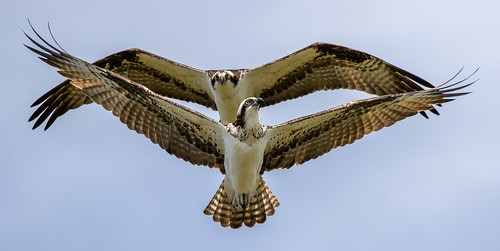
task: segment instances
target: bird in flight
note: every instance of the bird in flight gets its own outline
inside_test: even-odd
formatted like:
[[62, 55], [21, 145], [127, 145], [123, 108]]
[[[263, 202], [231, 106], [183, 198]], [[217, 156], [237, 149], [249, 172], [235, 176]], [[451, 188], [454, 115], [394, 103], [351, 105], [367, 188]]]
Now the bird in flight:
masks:
[[[272, 105], [286, 100], [300, 97], [319, 90], [352, 89], [376, 95], [394, 94], [422, 90], [422, 86], [432, 88], [432, 84], [411, 73], [364, 52], [328, 43], [315, 43], [289, 55], [255, 68], [231, 70], [199, 70], [161, 57], [140, 49], [129, 49], [108, 56], [92, 63], [99, 67], [116, 73], [141, 85], [162, 96], [196, 103], [218, 111], [221, 122], [230, 123], [236, 119], [238, 105], [248, 97], [261, 97], [267, 101], [262, 106]], [[33, 103], [31, 107], [40, 105], [29, 119], [30, 122], [36, 119], [33, 130], [47, 120], [45, 130], [49, 128], [56, 119], [70, 110], [94, 102], [78, 88], [71, 84], [69, 78], [46, 93]], [[435, 109], [430, 110], [437, 113]], [[426, 117], [425, 112], [421, 113]]]
[[59, 69], [59, 73], [70, 80], [70, 84], [79, 90], [86, 97], [110, 111], [132, 130], [145, 136], [169, 153], [192, 164], [218, 168], [224, 176], [224, 180], [204, 211], [205, 214], [213, 216], [213, 220], [225, 227], [239, 228], [243, 225], [250, 227], [265, 221], [267, 216], [272, 216], [279, 205], [278, 201], [262, 178], [264, 172], [282, 168], [289, 168], [320, 156], [335, 148], [349, 144], [370, 133], [392, 125], [396, 122], [424, 111], [433, 109], [433, 106], [451, 101], [455, 97], [467, 94], [459, 91], [473, 83], [461, 85], [467, 78], [450, 85], [442, 85], [429, 89], [386, 95], [347, 103], [340, 106], [273, 126], [264, 126], [258, 114], [259, 110], [267, 101], [259, 97], [247, 97], [238, 105], [235, 120], [230, 123], [220, 122], [174, 102], [155, 92], [145, 86], [109, 70], [81, 60], [50, 44], [34, 31], [44, 45], [26, 35], [37, 48], [26, 45], [29, 49], [38, 54], [44, 62]]

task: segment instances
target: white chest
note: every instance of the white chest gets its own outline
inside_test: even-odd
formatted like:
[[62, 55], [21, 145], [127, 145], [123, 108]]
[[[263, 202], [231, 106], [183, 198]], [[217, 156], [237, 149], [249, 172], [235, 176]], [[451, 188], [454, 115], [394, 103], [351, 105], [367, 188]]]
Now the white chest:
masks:
[[225, 140], [225, 158], [226, 184], [225, 188], [230, 192], [233, 192], [238, 194], [243, 193], [247, 193], [255, 191], [260, 177], [260, 171], [262, 164], [265, 147], [265, 143], [262, 141], [258, 141], [252, 144], [241, 142], [229, 135]]

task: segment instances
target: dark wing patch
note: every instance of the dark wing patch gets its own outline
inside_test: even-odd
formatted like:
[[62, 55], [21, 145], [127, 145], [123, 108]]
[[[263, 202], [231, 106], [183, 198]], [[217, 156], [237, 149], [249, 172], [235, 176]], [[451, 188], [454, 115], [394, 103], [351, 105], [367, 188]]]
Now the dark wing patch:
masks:
[[349, 89], [358, 90], [377, 95], [383, 95], [423, 90], [422, 86], [433, 87], [433, 85], [421, 78], [369, 54], [341, 46], [324, 43], [315, 43], [303, 49], [268, 64], [249, 70], [244, 76], [253, 90], [253, 96], [265, 98], [267, 106], [295, 98], [320, 90]]
[[324, 43], [316, 43], [312, 45], [317, 51], [320, 55], [317, 57], [332, 55], [336, 57], [337, 59], [341, 60], [350, 61], [356, 63], [362, 63], [367, 60], [371, 60], [372, 56], [366, 53], [345, 47]]
[[433, 105], [449, 102], [454, 97], [467, 94], [466, 93], [455, 92], [471, 84], [455, 87], [453, 86], [464, 81], [464, 79], [453, 85], [436, 87], [432, 89], [398, 94], [392, 94], [348, 103], [338, 107], [304, 117], [270, 128], [266, 136], [271, 139], [266, 147], [262, 172], [280, 168], [289, 168], [320, 156], [337, 147], [352, 143], [370, 133], [392, 125], [396, 122], [416, 114], [421, 111], [432, 109]]
[[177, 157], [196, 165], [205, 165], [211, 167], [216, 167], [224, 171], [223, 162], [224, 157], [222, 140], [216, 136], [226, 129], [223, 125], [201, 114], [168, 100], [144, 87], [115, 73], [103, 69], [74, 57], [50, 45], [37, 34], [41, 40], [49, 46], [48, 48], [28, 37], [40, 50], [27, 46], [31, 50], [40, 55], [42, 60], [48, 64], [60, 69], [59, 73], [72, 80], [72, 84], [81, 89], [83, 93], [112, 113], [131, 129], [145, 136], [171, 154]]
[[102, 68], [112, 71], [144, 86], [154, 92], [167, 97], [179, 99], [200, 104], [213, 109], [216, 109], [213, 99], [208, 93], [209, 77], [205, 71], [199, 70], [161, 57], [143, 50], [137, 49], [129, 49], [109, 56], [98, 61], [94, 64]]
[[[200, 104], [215, 110], [216, 108], [215, 104], [208, 88], [209, 79], [206, 72], [186, 66], [139, 49], [130, 49], [116, 53], [94, 62], [94, 65], [109, 70], [125, 77], [146, 87], [152, 91], [166, 97], [174, 98]], [[41, 105], [30, 118], [29, 121], [37, 119], [33, 128], [34, 129], [40, 125], [51, 115], [49, 120], [45, 127], [45, 131], [60, 116], [71, 110], [92, 102], [79, 89], [71, 85], [70, 81], [66, 80], [45, 94], [32, 104], [32, 106]]]
[[36, 121], [33, 126], [33, 130], [40, 126], [50, 115], [50, 117], [45, 126], [44, 130], [47, 130], [59, 116], [61, 116], [71, 109], [75, 109], [83, 105], [92, 103], [91, 99], [83, 94], [80, 89], [70, 84], [70, 80], [66, 80], [46, 93], [34, 102], [31, 106], [32, 107], [40, 105], [28, 120], [30, 122], [36, 119]]

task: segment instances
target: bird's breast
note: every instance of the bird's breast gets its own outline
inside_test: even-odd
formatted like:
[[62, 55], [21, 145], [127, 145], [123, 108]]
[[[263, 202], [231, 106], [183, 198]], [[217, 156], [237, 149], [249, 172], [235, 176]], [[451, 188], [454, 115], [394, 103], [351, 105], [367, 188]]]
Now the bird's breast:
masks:
[[256, 189], [260, 176], [260, 171], [263, 160], [264, 144], [260, 141], [250, 144], [238, 140], [233, 138], [226, 142], [225, 160], [226, 178], [232, 189], [236, 193], [243, 193], [252, 192]]

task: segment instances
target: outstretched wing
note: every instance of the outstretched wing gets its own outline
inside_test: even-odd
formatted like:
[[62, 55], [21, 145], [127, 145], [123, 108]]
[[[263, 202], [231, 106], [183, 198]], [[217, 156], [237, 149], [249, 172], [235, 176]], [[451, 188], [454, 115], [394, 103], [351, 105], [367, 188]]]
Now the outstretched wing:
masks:
[[[193, 68], [161, 57], [139, 49], [129, 49], [108, 56], [93, 63], [94, 65], [116, 73], [135, 82], [139, 83], [154, 92], [164, 96], [196, 103], [209, 107], [215, 110], [216, 108], [212, 92], [208, 89], [210, 85], [210, 79], [207, 72]], [[93, 102], [81, 92], [80, 89], [72, 85], [68, 79], [46, 93], [33, 103], [32, 107], [41, 104], [29, 119], [29, 121], [37, 119], [33, 127], [33, 130], [40, 125], [51, 115], [45, 127], [45, 130], [49, 128], [56, 119], [71, 109], [75, 109], [85, 104]]]
[[422, 90], [422, 86], [433, 88], [433, 85], [421, 78], [369, 54], [341, 46], [325, 43], [315, 43], [287, 56], [259, 67], [248, 70], [243, 76], [253, 96], [262, 98], [267, 101], [265, 105], [272, 105], [290, 99], [296, 98], [319, 90], [350, 89], [362, 91], [377, 95], [383, 95], [401, 93]]
[[452, 101], [452, 97], [460, 96], [468, 93], [455, 92], [473, 83], [457, 87], [455, 85], [464, 81], [464, 79], [456, 84], [438, 87], [426, 90], [405, 93], [388, 95], [347, 103], [341, 106], [284, 123], [270, 128], [265, 136], [270, 138], [266, 148], [262, 172], [280, 168], [289, 168], [320, 156], [337, 147], [352, 143], [370, 133], [392, 125], [396, 122], [416, 114], [421, 111], [429, 110], [434, 105]]
[[184, 160], [196, 165], [206, 165], [210, 167], [218, 167], [223, 171], [224, 150], [220, 135], [226, 130], [222, 124], [212, 119], [169, 100], [153, 92], [147, 88], [110, 71], [103, 69], [72, 56], [60, 50], [49, 44], [34, 31], [36, 35], [51, 48], [45, 47], [26, 35], [39, 49], [27, 46], [31, 50], [39, 55], [42, 60], [48, 64], [60, 69], [59, 73], [71, 80], [71, 84], [79, 88], [83, 93], [94, 101], [110, 111], [131, 129], [145, 136], [168, 152]]

